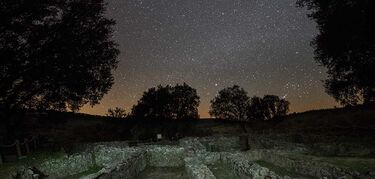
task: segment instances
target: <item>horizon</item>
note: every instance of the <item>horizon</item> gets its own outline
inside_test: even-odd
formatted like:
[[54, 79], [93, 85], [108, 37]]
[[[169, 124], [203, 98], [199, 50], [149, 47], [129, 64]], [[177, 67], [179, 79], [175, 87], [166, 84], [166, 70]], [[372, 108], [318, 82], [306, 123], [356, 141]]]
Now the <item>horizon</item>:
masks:
[[[110, 108], [121, 107], [125, 109], [127, 113], [130, 113], [132, 108], [136, 103], [133, 103], [135, 104], [126, 107], [122, 106], [109, 106], [107, 109], [107, 106], [99, 104], [94, 106], [92, 109], [92, 107], [87, 105], [82, 109], [77, 112], [78, 113], [87, 114], [91, 115], [106, 116], [107, 110]], [[289, 115], [295, 113], [301, 113], [318, 110], [324, 110], [335, 109], [335, 107], [340, 107], [338, 108], [344, 107], [336, 102], [332, 102], [332, 105], [327, 105], [321, 104], [323, 105], [319, 106], [319, 103], [314, 104], [300, 108], [297, 109], [299, 110], [294, 110], [292, 107], [295, 106], [291, 100], [291, 107], [287, 114]], [[209, 118], [213, 118], [215, 117], [208, 115], [208, 111], [210, 107], [209, 105], [202, 107], [200, 102], [200, 104], [198, 108], [199, 119]], [[201, 112], [203, 107], [205, 111]], [[249, 97], [253, 97], [250, 94]], [[145, 91], [149, 89], [148, 87]], [[140, 99], [141, 95], [139, 95]], [[199, 96], [199, 91], [198, 94]]]
[[[314, 109], [310, 109], [305, 111], [295, 112], [289, 111], [286, 115], [286, 116], [300, 114], [311, 112], [319, 111], [332, 110], [341, 109], [346, 108], [343, 106], [334, 106], [331, 108], [324, 108]], [[96, 114], [84, 113], [80, 111], [76, 112], [68, 111], [69, 112], [78, 114], [89, 115], [97, 116], [102, 117], [110, 117], [105, 114], [101, 115], [103, 114]], [[207, 119], [211, 120], [212, 119], [216, 119], [215, 117], [211, 116], [206, 117], [198, 116], [199, 118], [197, 119]]]

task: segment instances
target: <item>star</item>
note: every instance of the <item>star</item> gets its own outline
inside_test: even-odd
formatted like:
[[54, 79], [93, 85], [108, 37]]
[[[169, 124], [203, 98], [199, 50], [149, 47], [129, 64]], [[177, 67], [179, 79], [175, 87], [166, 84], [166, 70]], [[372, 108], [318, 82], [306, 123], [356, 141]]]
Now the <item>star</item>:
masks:
[[[325, 78], [325, 70], [314, 61], [314, 49], [310, 46], [310, 42], [317, 33], [316, 25], [306, 16], [308, 12], [304, 9], [295, 6], [295, 0], [275, 1], [269, 1], [223, 0], [219, 1], [209, 0], [191, 0], [187, 1], [159, 0], [148, 1], [138, 0], [108, 0], [107, 16], [115, 20], [113, 39], [118, 43], [120, 52], [118, 68], [114, 72], [114, 84], [112, 88], [99, 104], [93, 107], [85, 106], [81, 112], [104, 115], [109, 107], [121, 106], [130, 109], [147, 89], [160, 85], [172, 85], [186, 83], [196, 89], [201, 99], [199, 111], [201, 117], [210, 117], [207, 110], [214, 95], [221, 89], [235, 84], [241, 86], [247, 91], [249, 96], [262, 96], [266, 94], [273, 94], [288, 99], [291, 103], [291, 112], [305, 111], [311, 108], [325, 108], [336, 105], [333, 99], [328, 99], [321, 81]], [[316, 106], [307, 105], [308, 103], [317, 104]]]

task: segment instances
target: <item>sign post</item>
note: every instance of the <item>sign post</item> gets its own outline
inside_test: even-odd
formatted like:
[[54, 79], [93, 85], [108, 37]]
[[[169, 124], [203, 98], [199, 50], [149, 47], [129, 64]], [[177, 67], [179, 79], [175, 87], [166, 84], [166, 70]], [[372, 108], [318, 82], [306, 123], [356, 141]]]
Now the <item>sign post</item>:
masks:
[[0, 152], [0, 165], [4, 164], [3, 163], [2, 158], [2, 154]]
[[157, 141], [161, 141], [162, 139], [162, 133], [161, 135], [160, 133], [156, 135], [157, 139]]
[[22, 157], [21, 149], [19, 140], [16, 140], [16, 147], [17, 157], [20, 158]]

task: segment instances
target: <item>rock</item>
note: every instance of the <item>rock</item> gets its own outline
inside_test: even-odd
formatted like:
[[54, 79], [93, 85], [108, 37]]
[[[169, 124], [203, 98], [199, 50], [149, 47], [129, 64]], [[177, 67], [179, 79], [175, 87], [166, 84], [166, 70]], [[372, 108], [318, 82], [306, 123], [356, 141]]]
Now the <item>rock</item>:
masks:
[[188, 174], [189, 177], [193, 179], [214, 179], [216, 178], [211, 171], [207, 166], [208, 165], [204, 165], [202, 161], [201, 162], [198, 158], [188, 157], [184, 159], [185, 163], [185, 168]]
[[36, 166], [41, 172], [49, 176], [50, 177], [55, 178], [62, 177], [75, 174], [78, 173], [88, 170], [92, 165], [93, 167], [93, 162], [91, 154], [85, 153], [75, 153], [77, 154], [69, 155], [70, 156], [66, 155], [64, 157], [56, 159], [52, 159], [44, 162]]
[[149, 146], [146, 148], [148, 159], [148, 161], [149, 165], [157, 167], [174, 167], [183, 166], [184, 164], [185, 150], [183, 147], [175, 146]]
[[93, 155], [95, 156], [95, 162], [97, 166], [106, 166], [126, 160], [139, 149], [135, 148], [127, 147], [126, 148], [120, 147], [116, 147], [104, 145], [98, 145], [100, 146], [96, 146], [93, 151]]
[[[98, 143], [91, 145], [83, 152], [67, 155], [61, 158], [49, 160], [37, 165], [35, 169], [32, 168], [20, 167], [18, 171], [11, 174], [20, 178], [42, 178], [45, 174], [52, 178], [64, 177], [86, 171], [91, 167], [96, 166], [104, 166], [99, 172], [82, 177], [86, 179], [113, 178], [133, 178], [143, 171], [147, 166], [154, 167], [184, 167], [189, 177], [199, 179], [213, 179], [215, 176], [207, 165], [214, 165], [218, 162], [228, 166], [235, 174], [244, 178], [249, 178], [290, 179], [291, 177], [278, 175], [269, 169], [260, 165], [253, 161], [262, 160], [284, 168], [296, 171], [308, 175], [315, 176], [321, 178], [361, 178], [360, 174], [331, 164], [313, 160], [313, 158], [298, 152], [292, 154], [285, 152], [285, 148], [295, 146], [288, 143], [282, 143], [280, 147], [276, 145], [276, 141], [268, 140], [258, 142], [268, 145], [275, 145], [272, 149], [254, 149], [244, 152], [240, 152], [239, 137], [212, 136], [201, 138], [186, 138], [179, 140], [179, 145], [142, 145], [138, 147], [128, 147], [126, 143]], [[375, 172], [369, 172], [366, 176], [375, 177]]]

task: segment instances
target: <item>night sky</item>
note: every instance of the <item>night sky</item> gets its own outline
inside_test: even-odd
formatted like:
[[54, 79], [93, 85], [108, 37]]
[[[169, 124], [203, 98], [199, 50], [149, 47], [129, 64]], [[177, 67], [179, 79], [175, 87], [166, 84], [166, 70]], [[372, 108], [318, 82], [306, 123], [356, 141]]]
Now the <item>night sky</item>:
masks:
[[317, 33], [316, 24], [307, 18], [307, 10], [296, 7], [295, 0], [108, 0], [108, 16], [116, 20], [114, 38], [120, 46], [119, 65], [114, 73], [115, 83], [111, 90], [102, 100], [100, 104], [93, 107], [85, 106], [80, 112], [104, 115], [109, 107], [123, 107], [129, 112], [145, 90], [154, 86], [181, 83], [185, 82], [196, 89], [201, 99], [199, 111], [201, 117], [208, 117], [209, 102], [217, 93], [221, 89], [236, 84], [242, 87], [247, 91], [249, 96], [262, 96], [266, 94], [274, 94], [285, 98], [291, 102], [291, 112], [300, 112], [313, 109], [328, 108], [338, 105], [325, 93], [322, 80], [326, 77], [326, 70], [315, 62], [313, 58], [313, 49], [310, 45], [310, 41]]

